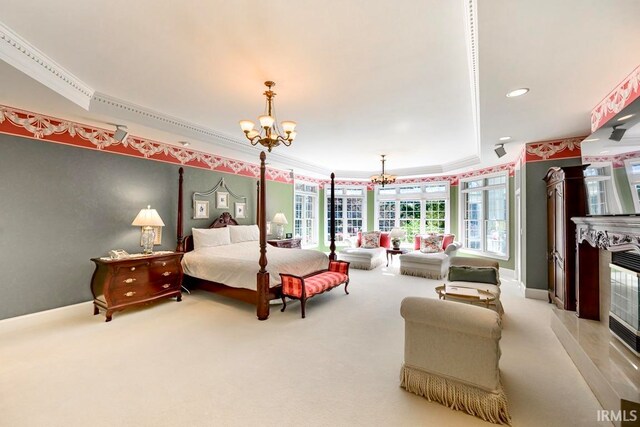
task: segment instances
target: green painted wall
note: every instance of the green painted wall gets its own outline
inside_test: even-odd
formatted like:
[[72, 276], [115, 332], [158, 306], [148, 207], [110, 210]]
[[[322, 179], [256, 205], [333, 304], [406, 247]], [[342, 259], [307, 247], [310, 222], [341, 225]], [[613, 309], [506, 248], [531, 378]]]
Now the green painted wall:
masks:
[[[269, 181], [267, 181], [266, 190], [266, 220], [268, 221], [272, 220], [275, 214], [279, 212], [283, 212], [288, 222], [284, 227], [284, 233], [293, 233], [294, 219], [294, 207], [293, 203], [294, 199], [294, 186], [291, 184]], [[276, 230], [272, 227], [272, 233]]]
[[375, 192], [372, 190], [368, 190], [367, 193], [367, 231], [372, 231], [376, 229], [375, 218]]
[[450, 207], [449, 218], [450, 228], [450, 232], [456, 235], [456, 240], [460, 241], [461, 236], [459, 226], [459, 213], [458, 209], [459, 201], [459, 187], [451, 185], [450, 188], [450, 199], [449, 203]]
[[622, 168], [614, 168], [613, 171], [614, 180], [615, 180], [616, 189], [620, 202], [622, 210], [622, 213], [635, 213], [631, 190], [626, 170], [623, 166]]

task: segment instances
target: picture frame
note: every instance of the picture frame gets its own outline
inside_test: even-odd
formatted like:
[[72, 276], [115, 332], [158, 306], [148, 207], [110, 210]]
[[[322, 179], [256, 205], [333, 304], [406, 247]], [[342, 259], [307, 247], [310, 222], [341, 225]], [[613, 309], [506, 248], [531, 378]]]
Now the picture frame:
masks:
[[216, 209], [228, 209], [229, 207], [229, 193], [227, 192], [216, 192]]
[[271, 231], [271, 221], [266, 221], [266, 233], [268, 236], [272, 234]]
[[195, 200], [194, 203], [194, 214], [193, 219], [208, 219], [209, 217], [209, 201], [199, 200]]
[[246, 218], [246, 203], [244, 202], [235, 202], [235, 218], [238, 219], [242, 219]]
[[291, 239], [293, 238], [293, 234], [291, 233], [286, 233], [285, 238], [287, 239]]

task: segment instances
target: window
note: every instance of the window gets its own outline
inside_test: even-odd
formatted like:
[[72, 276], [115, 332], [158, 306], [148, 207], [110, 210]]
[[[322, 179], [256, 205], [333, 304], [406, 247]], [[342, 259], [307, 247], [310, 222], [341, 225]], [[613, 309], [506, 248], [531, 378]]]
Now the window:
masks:
[[294, 235], [301, 239], [302, 246], [313, 246], [318, 244], [317, 236], [318, 222], [317, 224], [318, 200], [318, 186], [315, 184], [301, 183], [296, 183], [294, 189]]
[[625, 166], [632, 196], [635, 209], [635, 212], [640, 212], [640, 159], [632, 159], [628, 160], [625, 160]]
[[[366, 229], [366, 187], [335, 187], [335, 215], [336, 225], [335, 229], [336, 235], [335, 241], [340, 242], [344, 241], [350, 237], [354, 236], [360, 231]], [[325, 189], [326, 197], [326, 217], [325, 223], [326, 235], [325, 237], [327, 244], [330, 240], [330, 223], [329, 219], [330, 213], [330, 193], [329, 188]]]
[[421, 184], [401, 184], [376, 188], [376, 226], [379, 231], [387, 232], [396, 227], [402, 227], [406, 232], [406, 242], [413, 242], [415, 235], [427, 232], [445, 233], [449, 228], [449, 182], [436, 182]]
[[508, 258], [508, 221], [507, 176], [505, 172], [500, 174], [461, 182], [461, 199], [463, 244], [466, 248], [503, 258]]

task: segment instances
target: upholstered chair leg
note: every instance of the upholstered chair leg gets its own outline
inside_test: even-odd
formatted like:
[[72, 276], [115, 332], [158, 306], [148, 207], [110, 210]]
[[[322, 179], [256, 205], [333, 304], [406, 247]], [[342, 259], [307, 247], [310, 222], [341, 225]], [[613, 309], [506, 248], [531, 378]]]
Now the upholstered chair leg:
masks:
[[280, 298], [282, 299], [283, 306], [281, 310], [281, 312], [284, 312], [286, 308], [286, 299], [284, 295]]
[[347, 289], [349, 282], [349, 278], [345, 283], [345, 292], [348, 296], [349, 293]]

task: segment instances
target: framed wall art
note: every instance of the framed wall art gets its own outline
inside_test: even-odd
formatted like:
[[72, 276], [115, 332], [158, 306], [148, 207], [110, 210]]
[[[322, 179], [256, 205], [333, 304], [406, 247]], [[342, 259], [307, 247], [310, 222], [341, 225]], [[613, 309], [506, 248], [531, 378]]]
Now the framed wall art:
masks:
[[238, 219], [242, 219], [246, 218], [246, 203], [242, 202], [235, 202], [235, 218]]
[[229, 207], [229, 193], [227, 192], [216, 192], [216, 209], [228, 209]]
[[198, 200], [194, 200], [194, 219], [208, 219], [209, 217], [209, 201]]

